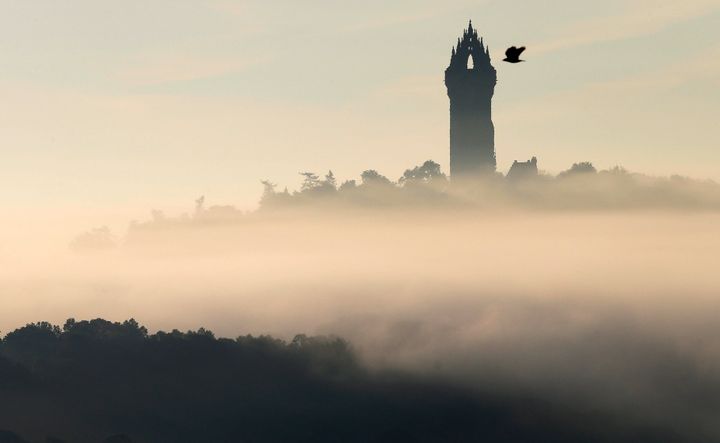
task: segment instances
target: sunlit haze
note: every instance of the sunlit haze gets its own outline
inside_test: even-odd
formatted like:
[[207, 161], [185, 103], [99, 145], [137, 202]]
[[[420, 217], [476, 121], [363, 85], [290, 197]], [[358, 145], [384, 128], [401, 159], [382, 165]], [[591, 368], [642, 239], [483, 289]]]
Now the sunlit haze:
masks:
[[[489, 45], [499, 80], [494, 100], [499, 170], [507, 171], [512, 161], [538, 156], [542, 170], [557, 173], [577, 161], [591, 161], [600, 168], [619, 166], [649, 174], [718, 179], [719, 139], [714, 123], [720, 110], [720, 7], [715, 0], [670, 1], [666, 0], [550, 1], [375, 1], [351, 2], [313, 1], [126, 1], [120, 2], [3, 0], [0, 7], [0, 114], [2, 199], [11, 209], [32, 210], [49, 205], [77, 208], [90, 218], [101, 212], [139, 217], [152, 206], [181, 209], [192, 199], [204, 194], [212, 201], [254, 208], [261, 178], [294, 188], [299, 182], [298, 171], [331, 169], [342, 179], [356, 178], [363, 169], [374, 168], [394, 179], [410, 166], [431, 158], [447, 169], [448, 138], [447, 98], [442, 75], [457, 37], [470, 19]], [[505, 47], [518, 44], [529, 47], [522, 69], [500, 63]]]
[[720, 441], [720, 281], [717, 256], [720, 249], [720, 7], [718, 0], [387, 1], [207, 0], [0, 0], [0, 357], [0, 443], [412, 442], [703, 443]]

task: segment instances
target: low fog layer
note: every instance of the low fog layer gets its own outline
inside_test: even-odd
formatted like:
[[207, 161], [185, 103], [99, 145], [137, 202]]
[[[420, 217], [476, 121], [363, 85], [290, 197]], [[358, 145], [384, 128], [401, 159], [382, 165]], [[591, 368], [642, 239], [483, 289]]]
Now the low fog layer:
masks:
[[[389, 370], [441, 390], [458, 389], [484, 405], [489, 395], [519, 414], [509, 413], [511, 422], [533, 412], [511, 399], [526, 398], [558, 407], [558, 429], [578, 421], [566, 411], [588, 411], [608, 426], [622, 422], [624, 430], [646, 430], [639, 439], [647, 442], [656, 431], [686, 441], [720, 440], [720, 427], [715, 419], [720, 408], [720, 328], [715, 317], [720, 307], [716, 252], [720, 247], [720, 188], [715, 183], [676, 178], [651, 178], [617, 169], [598, 172], [585, 162], [556, 177], [533, 174], [491, 178], [480, 183], [449, 182], [435, 163], [427, 162], [393, 182], [374, 171], [364, 171], [360, 181], [338, 184], [334, 176], [305, 173], [302, 188], [292, 193], [266, 181], [258, 210], [249, 212], [198, 198], [188, 214], [176, 215], [154, 210], [150, 220], [131, 223], [127, 231], [100, 227], [81, 234], [70, 242], [57, 240], [62, 224], [37, 222], [9, 231], [2, 255], [0, 330], [6, 333], [31, 322], [48, 321], [61, 326], [67, 318], [123, 321], [133, 317], [153, 331], [206, 327], [221, 337], [267, 334], [290, 341], [296, 334], [339, 336], [351, 343], [346, 353], [358, 370], [377, 375]], [[34, 369], [33, 357], [21, 364]], [[379, 383], [372, 374], [363, 383]]]
[[46, 320], [62, 325], [67, 318], [137, 319], [152, 331], [205, 327], [224, 337], [262, 333], [289, 340], [298, 333], [341, 336], [350, 342], [362, 365], [370, 370], [393, 369], [503, 396], [529, 395], [562, 407], [581, 405], [655, 429], [670, 429], [687, 440], [720, 439], [720, 429], [715, 418], [720, 407], [720, 328], [716, 319], [720, 289], [716, 257], [720, 244], [720, 214], [710, 211], [625, 211], [415, 210], [278, 213], [231, 223], [189, 223], [151, 224], [117, 240], [119, 247], [94, 253], [35, 251], [35, 259], [19, 263], [2, 278], [1, 330], [10, 331], [30, 321]]

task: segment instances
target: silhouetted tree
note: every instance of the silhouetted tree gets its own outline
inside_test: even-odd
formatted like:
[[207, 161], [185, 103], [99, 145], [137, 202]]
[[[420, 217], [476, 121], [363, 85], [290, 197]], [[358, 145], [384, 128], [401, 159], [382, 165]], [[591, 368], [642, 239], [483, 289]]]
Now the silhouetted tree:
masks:
[[261, 183], [263, 186], [263, 192], [262, 196], [263, 198], [268, 197], [275, 195], [275, 189], [277, 185], [267, 180], [262, 180]]
[[322, 186], [328, 188], [332, 190], [336, 190], [337, 188], [337, 182], [332, 170], [329, 170], [325, 177], [325, 179], [322, 183]]
[[194, 215], [197, 217], [201, 215], [204, 209], [205, 198], [206, 197], [202, 196], [195, 200], [195, 210]]
[[356, 181], [354, 180], [346, 180], [340, 185], [339, 189], [341, 192], [348, 191], [349, 191], [356, 188], [357, 186]]
[[392, 186], [393, 184], [388, 178], [380, 174], [375, 170], [365, 170], [367, 171], [362, 172], [361, 177], [362, 183], [363, 185], [378, 186]]
[[47, 322], [38, 322], [29, 324], [10, 333], [5, 337], [2, 343], [4, 353], [12, 359], [21, 362], [26, 366], [32, 370], [36, 369], [43, 359], [51, 358], [56, 349], [57, 341], [59, 339], [61, 332], [60, 328]]
[[262, 180], [261, 183], [263, 186], [263, 192], [261, 196], [260, 202], [260, 206], [267, 206], [273, 203], [275, 199], [276, 195], [275, 189], [277, 185], [267, 180]]
[[403, 185], [422, 183], [420, 184], [435, 183], [447, 184], [447, 176], [442, 172], [439, 164], [429, 159], [420, 166], [416, 166], [415, 168], [406, 170], [403, 175], [399, 180], [399, 183]]
[[302, 192], [314, 190], [321, 185], [319, 178], [315, 173], [309, 172], [301, 172], [300, 175], [304, 176], [303, 182], [301, 185], [301, 190]]
[[558, 177], [565, 177], [578, 174], [594, 174], [598, 172], [591, 162], [580, 162], [578, 163], [574, 163], [571, 168], [558, 174]]

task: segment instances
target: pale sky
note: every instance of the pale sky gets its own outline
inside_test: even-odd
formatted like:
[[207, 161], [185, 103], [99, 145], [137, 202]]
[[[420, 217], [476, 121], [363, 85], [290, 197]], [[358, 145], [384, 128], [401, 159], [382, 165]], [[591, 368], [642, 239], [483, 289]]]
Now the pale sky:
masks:
[[[717, 130], [720, 113], [720, 2], [716, 0], [551, 0], [547, 1], [265, 0], [0, 0], [0, 196], [9, 208], [79, 208], [96, 218], [115, 213], [145, 214], [151, 209], [190, 210], [194, 199], [203, 193], [210, 203], [252, 208], [261, 191], [260, 179], [268, 179], [293, 189], [299, 184], [299, 171], [334, 172], [343, 181], [371, 167], [396, 180], [404, 169], [433, 158], [448, 170], [448, 103], [443, 78], [452, 47], [470, 18], [489, 46], [499, 77], [493, 104], [498, 168], [505, 173], [513, 161], [538, 156], [541, 169], [555, 173], [578, 161], [591, 161], [601, 169], [618, 165], [653, 175], [677, 174], [720, 180], [720, 137]], [[508, 65], [500, 61], [506, 46], [527, 45], [524, 64]]]

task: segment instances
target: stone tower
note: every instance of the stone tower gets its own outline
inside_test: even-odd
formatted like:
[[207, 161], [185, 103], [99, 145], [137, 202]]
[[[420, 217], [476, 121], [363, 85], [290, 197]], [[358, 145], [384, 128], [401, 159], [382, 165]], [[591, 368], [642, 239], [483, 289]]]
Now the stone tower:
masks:
[[494, 128], [491, 116], [491, 103], [497, 79], [496, 71], [491, 62], [489, 51], [479, 38], [470, 21], [468, 29], [464, 31], [462, 39], [458, 39], [457, 46], [453, 48], [449, 67], [445, 70], [445, 82], [450, 102], [450, 172], [452, 177], [475, 177], [494, 172], [496, 167], [494, 140]]

